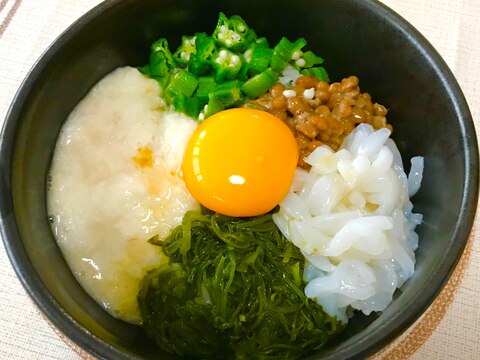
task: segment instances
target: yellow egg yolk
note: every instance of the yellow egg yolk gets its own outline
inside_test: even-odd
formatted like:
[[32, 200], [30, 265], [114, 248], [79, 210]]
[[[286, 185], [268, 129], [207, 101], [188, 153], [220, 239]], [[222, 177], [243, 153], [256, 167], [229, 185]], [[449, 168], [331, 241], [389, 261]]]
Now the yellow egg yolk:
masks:
[[192, 136], [187, 146], [182, 166], [185, 183], [195, 199], [207, 208], [224, 215], [242, 217], [261, 215], [273, 209], [286, 195], [292, 182], [294, 173], [298, 160], [298, 147], [294, 136], [286, 124], [272, 114], [254, 109], [238, 108], [220, 112], [210, 117], [200, 124]]

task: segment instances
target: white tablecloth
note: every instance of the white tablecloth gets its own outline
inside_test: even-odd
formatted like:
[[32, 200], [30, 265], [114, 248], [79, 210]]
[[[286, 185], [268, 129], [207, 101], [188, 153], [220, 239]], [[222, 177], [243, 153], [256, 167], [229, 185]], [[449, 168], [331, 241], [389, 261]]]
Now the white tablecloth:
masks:
[[[0, 122], [2, 122], [16, 90], [34, 62], [52, 41], [69, 25], [84, 13], [101, 1], [97, 0], [0, 0]], [[456, 76], [467, 98], [476, 123], [477, 133], [479, 128], [480, 108], [480, 0], [382, 0], [387, 5], [402, 15], [427, 37], [444, 58]], [[16, 277], [1, 243], [0, 245], [0, 359], [79, 359], [78, 355], [57, 336], [37, 310]], [[474, 236], [470, 259], [453, 301], [439, 325], [428, 339], [422, 339], [419, 348], [412, 357], [416, 359], [480, 359], [480, 237]]]

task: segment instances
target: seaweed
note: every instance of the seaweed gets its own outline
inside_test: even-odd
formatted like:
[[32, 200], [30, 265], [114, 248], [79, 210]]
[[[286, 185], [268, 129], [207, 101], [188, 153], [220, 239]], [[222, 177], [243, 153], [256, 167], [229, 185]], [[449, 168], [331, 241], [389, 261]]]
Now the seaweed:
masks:
[[322, 348], [329, 340], [343, 329], [336, 318], [328, 316], [316, 302], [306, 297], [303, 290], [305, 285], [302, 279], [304, 258], [299, 249], [285, 238], [274, 223], [270, 214], [252, 218], [234, 218], [212, 213], [205, 214], [189, 211], [184, 217], [181, 225], [175, 228], [163, 242], [154, 237], [150, 242], [162, 247], [165, 254], [170, 257], [170, 262], [148, 273], [142, 281], [138, 298], [146, 332], [165, 351], [179, 355], [184, 358], [295, 359]]

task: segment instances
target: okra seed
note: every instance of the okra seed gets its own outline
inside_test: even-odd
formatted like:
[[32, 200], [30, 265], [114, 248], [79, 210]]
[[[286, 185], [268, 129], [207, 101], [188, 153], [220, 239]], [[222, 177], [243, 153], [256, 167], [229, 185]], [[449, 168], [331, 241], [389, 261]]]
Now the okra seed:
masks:
[[315, 88], [310, 88], [303, 91], [303, 97], [308, 100], [310, 100], [314, 98], [315, 94]]
[[296, 51], [292, 54], [291, 59], [294, 60], [298, 60], [300, 58], [301, 54], [299, 51]]
[[296, 60], [295, 63], [296, 65], [300, 67], [304, 67], [306, 63], [304, 59], [302, 58], [300, 58]]
[[247, 62], [250, 62], [251, 58], [253, 52], [252, 49], [247, 49], [249, 50], [245, 51], [244, 55]]
[[296, 96], [296, 92], [293, 90], [284, 90], [282, 94], [287, 98], [293, 97]]

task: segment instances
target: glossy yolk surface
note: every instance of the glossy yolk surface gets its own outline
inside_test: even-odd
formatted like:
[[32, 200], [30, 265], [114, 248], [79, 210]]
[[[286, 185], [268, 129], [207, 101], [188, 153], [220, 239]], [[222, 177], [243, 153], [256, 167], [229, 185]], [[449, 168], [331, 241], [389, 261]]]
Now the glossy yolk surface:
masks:
[[269, 113], [252, 109], [240, 108], [219, 112], [201, 123], [194, 133], [187, 146], [183, 162], [183, 173], [185, 182], [189, 190], [196, 200], [209, 209], [225, 215], [243, 217], [263, 214], [274, 208], [286, 195], [292, 182], [298, 159], [298, 149], [296, 141], [290, 129], [279, 119]]

